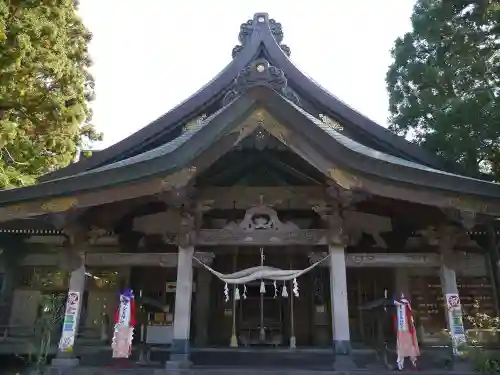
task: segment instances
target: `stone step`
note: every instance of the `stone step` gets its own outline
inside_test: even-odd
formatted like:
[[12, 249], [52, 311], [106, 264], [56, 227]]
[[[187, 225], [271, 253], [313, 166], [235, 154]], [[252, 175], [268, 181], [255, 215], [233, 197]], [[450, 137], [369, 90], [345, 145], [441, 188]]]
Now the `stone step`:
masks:
[[[259, 370], [263, 369], [281, 371], [301, 370], [306, 371], [331, 371], [335, 369], [335, 355], [330, 351], [316, 351], [300, 350], [294, 351], [246, 350], [235, 351], [227, 350], [200, 350], [191, 352], [191, 359], [194, 369], [229, 369], [233, 371], [244, 369]], [[445, 352], [434, 351], [431, 353], [423, 353], [418, 362], [418, 371], [445, 371], [451, 367], [450, 357]], [[376, 372], [387, 369], [381, 365], [381, 361], [372, 353], [362, 354], [358, 353], [352, 356], [356, 369]], [[136, 352], [129, 360], [130, 367], [138, 368], [142, 371], [151, 370], [152, 367], [163, 368], [165, 362], [169, 360], [169, 352], [153, 352], [150, 358], [151, 362], [149, 368], [144, 369], [144, 364], [139, 364]], [[102, 353], [101, 355], [83, 356], [80, 361], [80, 366], [91, 367], [109, 368], [112, 363], [111, 353]], [[395, 354], [391, 353], [388, 357], [389, 366], [395, 366], [396, 360]], [[346, 367], [338, 368], [337, 371]], [[408, 371], [410, 369], [407, 362]]]
[[[242, 368], [193, 368], [185, 370], [175, 371], [167, 371], [160, 369], [117, 369], [107, 368], [85, 367], [81, 366], [70, 370], [67, 374], [63, 373], [62, 375], [394, 375], [395, 371], [379, 370], [375, 371], [371, 370], [336, 371], [316, 370], [272, 369]], [[407, 375], [474, 375], [477, 373], [471, 372], [443, 371], [427, 370], [429, 371], [415, 371], [405, 370], [400, 373]]]
[[229, 352], [221, 351], [209, 351], [205, 352], [193, 352], [190, 359], [195, 366], [204, 367], [213, 367], [222, 368], [226, 367], [241, 368], [269, 368], [298, 369], [321, 370], [333, 370], [334, 355], [330, 352], [300, 352], [302, 351], [290, 352], [256, 351], [250, 352], [240, 351]]

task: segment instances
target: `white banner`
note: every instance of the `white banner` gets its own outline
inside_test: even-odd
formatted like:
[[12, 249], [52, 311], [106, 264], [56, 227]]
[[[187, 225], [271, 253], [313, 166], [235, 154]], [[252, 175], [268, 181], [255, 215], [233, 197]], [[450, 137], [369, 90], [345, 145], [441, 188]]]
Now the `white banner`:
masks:
[[464, 344], [466, 340], [465, 332], [463, 322], [463, 317], [460, 299], [458, 294], [445, 294], [446, 304], [448, 316], [449, 328], [452, 341], [453, 351], [454, 355], [460, 355], [460, 345]]
[[59, 344], [59, 350], [66, 352], [71, 352], [73, 349], [78, 321], [78, 316], [80, 309], [81, 301], [81, 297], [79, 292], [69, 290], [68, 294], [64, 319], [61, 337]]

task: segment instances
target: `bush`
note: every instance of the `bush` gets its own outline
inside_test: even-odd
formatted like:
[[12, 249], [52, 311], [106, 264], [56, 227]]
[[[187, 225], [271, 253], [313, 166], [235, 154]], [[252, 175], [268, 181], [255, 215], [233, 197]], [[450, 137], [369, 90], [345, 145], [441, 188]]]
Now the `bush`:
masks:
[[[490, 351], [484, 348], [480, 335], [478, 333], [488, 331], [493, 335], [497, 336], [500, 326], [500, 319], [497, 317], [492, 317], [481, 312], [479, 302], [475, 301], [473, 308], [469, 313], [464, 313], [465, 321], [469, 322], [472, 328], [467, 331], [466, 338], [466, 342], [461, 350], [463, 357], [470, 358], [475, 369], [483, 374], [500, 374], [500, 358]], [[473, 336], [472, 332], [477, 333]]]

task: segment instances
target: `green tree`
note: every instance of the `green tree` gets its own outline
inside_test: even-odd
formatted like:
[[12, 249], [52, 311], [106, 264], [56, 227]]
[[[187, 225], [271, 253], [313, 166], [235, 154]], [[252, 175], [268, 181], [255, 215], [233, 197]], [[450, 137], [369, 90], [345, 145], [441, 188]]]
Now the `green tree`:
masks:
[[37, 177], [71, 162], [78, 148], [88, 146], [88, 143], [102, 138], [91, 123], [91, 111], [88, 104], [94, 95], [94, 81], [88, 70], [91, 64], [87, 48], [91, 35], [77, 14], [78, 3], [73, 0], [0, 0], [0, 188], [21, 186], [35, 182]]
[[487, 173], [498, 179], [500, 175], [500, 104], [499, 100], [500, 66], [500, 2], [496, 0], [417, 0], [411, 20], [413, 30], [397, 40], [392, 51], [394, 62], [390, 67], [386, 78], [390, 101], [390, 129], [397, 134], [402, 135], [449, 160], [460, 164], [464, 172], [472, 176]]

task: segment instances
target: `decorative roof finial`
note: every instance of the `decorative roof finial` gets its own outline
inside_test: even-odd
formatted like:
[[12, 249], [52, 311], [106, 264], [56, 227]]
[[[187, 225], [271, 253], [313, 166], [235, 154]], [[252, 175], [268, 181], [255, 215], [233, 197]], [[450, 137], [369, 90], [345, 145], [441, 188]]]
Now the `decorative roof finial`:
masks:
[[239, 73], [232, 85], [231, 88], [225, 95], [222, 102], [223, 106], [225, 106], [231, 102], [237, 97], [251, 87], [260, 85], [270, 87], [284, 97], [299, 106], [299, 99], [295, 92], [287, 85], [287, 80], [282, 70], [274, 66], [270, 65], [268, 61], [264, 59], [257, 59]]
[[291, 52], [290, 48], [286, 45], [282, 44], [283, 38], [284, 36], [281, 23], [277, 22], [273, 19], [269, 19], [268, 13], [256, 13], [253, 18], [244, 23], [240, 27], [240, 31], [238, 37], [240, 44], [234, 47], [232, 53], [233, 58], [248, 44], [253, 33], [255, 29], [263, 27], [269, 28], [276, 42], [287, 56], [290, 56]]

